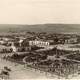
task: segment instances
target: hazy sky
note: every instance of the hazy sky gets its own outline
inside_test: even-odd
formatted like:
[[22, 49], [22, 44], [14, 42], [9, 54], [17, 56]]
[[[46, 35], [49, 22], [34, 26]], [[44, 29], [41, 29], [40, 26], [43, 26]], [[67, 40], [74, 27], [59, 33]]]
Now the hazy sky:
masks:
[[80, 23], [80, 0], [0, 0], [0, 24], [34, 24], [38, 23], [36, 24], [49, 23]]

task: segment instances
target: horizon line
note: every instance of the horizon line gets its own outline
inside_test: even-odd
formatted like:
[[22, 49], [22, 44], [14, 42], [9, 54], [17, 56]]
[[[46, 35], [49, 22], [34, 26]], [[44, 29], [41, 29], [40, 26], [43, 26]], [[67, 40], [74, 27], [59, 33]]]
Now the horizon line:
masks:
[[3, 23], [5, 24], [1, 23], [0, 24], [1, 25], [42, 25], [51, 24], [55, 24], [62, 25], [60, 24], [69, 25], [80, 25], [80, 23], [41, 23], [29, 24], [25, 23], [27, 24], [22, 24], [16, 23], [18, 24], [14, 23]]

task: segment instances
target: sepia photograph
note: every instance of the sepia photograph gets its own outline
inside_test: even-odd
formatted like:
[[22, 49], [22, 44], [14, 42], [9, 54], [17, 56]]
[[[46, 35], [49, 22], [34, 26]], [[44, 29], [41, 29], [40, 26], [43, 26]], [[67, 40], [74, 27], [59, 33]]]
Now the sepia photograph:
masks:
[[79, 80], [80, 78], [80, 1], [78, 0], [0, 0], [0, 80], [45, 80], [51, 80], [49, 79], [56, 80]]

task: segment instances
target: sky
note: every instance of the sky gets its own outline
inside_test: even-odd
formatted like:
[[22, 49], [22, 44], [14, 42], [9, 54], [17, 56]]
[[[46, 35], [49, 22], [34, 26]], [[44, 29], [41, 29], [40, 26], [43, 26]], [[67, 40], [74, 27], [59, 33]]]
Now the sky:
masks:
[[57, 23], [72, 24], [80, 24], [80, 0], [0, 0], [0, 24], [38, 24], [53, 23]]

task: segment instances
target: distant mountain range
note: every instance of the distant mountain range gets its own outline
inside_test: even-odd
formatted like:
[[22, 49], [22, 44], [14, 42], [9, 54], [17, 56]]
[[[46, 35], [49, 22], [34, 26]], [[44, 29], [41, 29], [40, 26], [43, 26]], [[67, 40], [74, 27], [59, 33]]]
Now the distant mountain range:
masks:
[[29, 25], [23, 25], [9, 24], [0, 24], [0, 32], [22, 32], [26, 31], [27, 33], [27, 31], [36, 32], [42, 32], [55, 33], [79, 33], [80, 35], [80, 24], [43, 24]]

